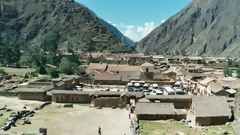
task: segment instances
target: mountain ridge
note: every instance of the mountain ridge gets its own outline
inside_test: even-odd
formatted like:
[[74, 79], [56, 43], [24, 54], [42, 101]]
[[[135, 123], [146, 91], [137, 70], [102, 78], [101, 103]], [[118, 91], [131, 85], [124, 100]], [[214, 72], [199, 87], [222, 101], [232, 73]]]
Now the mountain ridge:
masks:
[[236, 17], [240, 15], [240, 8], [238, 8], [240, 1], [236, 0], [194, 0], [179, 12], [170, 18], [165, 22], [152, 31], [149, 35], [142, 39], [137, 45], [137, 50], [140, 52], [156, 54], [156, 53], [163, 54], [173, 54], [178, 55], [185, 51], [188, 55], [201, 56], [223, 56], [240, 57], [239, 50], [240, 52], [240, 35], [237, 33], [240, 33], [240, 19]]
[[2, 0], [1, 3], [3, 3], [4, 11], [0, 11], [0, 23], [1, 31], [2, 35], [15, 35], [27, 41], [28, 44], [32, 45], [41, 46], [46, 44], [50, 44], [57, 47], [60, 50], [65, 48], [70, 45], [73, 45], [75, 49], [80, 49], [85, 50], [92, 49], [92, 51], [97, 51], [112, 50], [116, 51], [121, 50], [128, 50], [128, 45], [133, 44], [133, 41], [128, 38], [110, 24], [109, 24], [97, 16], [89, 9], [85, 6], [79, 3], [74, 2], [74, 0], [35, 0], [31, 1], [19, 0]]

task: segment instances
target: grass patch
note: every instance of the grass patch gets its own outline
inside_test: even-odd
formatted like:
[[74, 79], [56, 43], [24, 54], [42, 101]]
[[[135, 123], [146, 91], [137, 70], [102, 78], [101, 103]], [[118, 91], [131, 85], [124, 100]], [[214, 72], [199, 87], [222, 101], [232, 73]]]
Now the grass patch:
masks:
[[1, 110], [0, 113], [4, 114], [1, 116], [0, 117], [0, 128], [7, 122], [10, 115], [10, 112], [6, 112], [5, 110]]
[[27, 68], [16, 68], [4, 67], [0, 67], [0, 69], [4, 70], [7, 74], [11, 75], [15, 75], [24, 76], [26, 73], [35, 71], [35, 69]]
[[185, 124], [178, 122], [159, 121], [140, 121], [140, 125], [141, 133], [143, 135], [168, 135], [176, 133], [183, 133], [187, 135], [218, 135], [224, 132], [224, 131], [228, 131], [231, 135], [236, 135], [231, 125], [215, 126], [205, 127], [209, 130], [206, 132], [203, 131], [199, 128], [190, 128]]

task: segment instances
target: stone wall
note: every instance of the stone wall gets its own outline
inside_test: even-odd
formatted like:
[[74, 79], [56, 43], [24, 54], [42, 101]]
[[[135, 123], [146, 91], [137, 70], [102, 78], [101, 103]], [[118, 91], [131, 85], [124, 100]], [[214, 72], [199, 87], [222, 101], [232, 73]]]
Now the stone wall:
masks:
[[52, 101], [58, 103], [91, 103], [91, 101], [89, 95], [85, 94], [87, 95], [68, 94], [69, 95], [65, 94], [53, 94], [52, 97]]
[[97, 107], [117, 107], [121, 108], [126, 106], [126, 105], [122, 98], [118, 97], [102, 97], [100, 98], [96, 98], [93, 102], [94, 106]]
[[138, 114], [137, 116], [139, 120], [166, 120], [173, 119], [178, 121], [184, 119], [186, 119], [186, 114], [171, 114], [173, 115], [169, 114], [154, 114], [156, 115], [150, 114]]
[[45, 93], [41, 93], [33, 92], [32, 93], [30, 92], [26, 93], [23, 92], [19, 93], [18, 94], [18, 98], [22, 100], [34, 100], [43, 101], [47, 101], [51, 100]]
[[229, 117], [227, 116], [223, 116], [221, 117], [196, 117], [196, 122], [195, 122], [197, 126], [203, 126], [222, 125], [226, 124], [229, 120]]

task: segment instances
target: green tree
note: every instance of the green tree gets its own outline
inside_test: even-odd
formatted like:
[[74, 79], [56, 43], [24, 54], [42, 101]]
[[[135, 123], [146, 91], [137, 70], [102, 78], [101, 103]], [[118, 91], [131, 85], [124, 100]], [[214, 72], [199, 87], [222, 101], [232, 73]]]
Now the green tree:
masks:
[[2, 39], [1, 32], [0, 35], [0, 62], [3, 62], [4, 56], [4, 48], [5, 50], [4, 45]]
[[73, 62], [72, 62], [67, 58], [62, 58], [60, 63], [59, 66], [60, 71], [65, 74], [70, 75], [74, 73], [74, 66], [75, 66]]
[[19, 40], [15, 37], [8, 36], [4, 38], [4, 41], [1, 37], [0, 42], [0, 58], [2, 63], [10, 65], [15, 65], [13, 66], [19, 67], [19, 62], [21, 55], [21, 51], [20, 49], [22, 45], [23, 47], [23, 42], [20, 40]]
[[224, 76], [227, 77], [231, 77], [233, 72], [228, 66], [225, 66], [223, 72], [224, 72]]
[[0, 69], [0, 75], [7, 75], [7, 74], [4, 69]]
[[240, 66], [237, 70], [237, 78], [239, 78], [240, 80]]
[[59, 73], [56, 68], [48, 68], [47, 71], [48, 75], [52, 77], [53, 78], [58, 78], [59, 77]]
[[47, 74], [47, 72], [44, 66], [42, 65], [40, 66], [39, 66], [37, 70], [39, 74], [44, 74], [42, 75]]

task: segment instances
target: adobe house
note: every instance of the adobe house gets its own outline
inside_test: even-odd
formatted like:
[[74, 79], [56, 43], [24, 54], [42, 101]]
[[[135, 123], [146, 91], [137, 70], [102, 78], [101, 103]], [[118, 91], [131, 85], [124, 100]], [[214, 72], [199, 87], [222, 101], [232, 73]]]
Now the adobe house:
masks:
[[149, 101], [153, 103], [157, 102], [164, 103], [172, 103], [176, 109], [188, 109], [190, 107], [192, 100], [192, 96], [188, 95], [146, 95], [145, 98], [149, 100]]
[[188, 56], [190, 57], [185, 57], [180, 60], [185, 64], [203, 64], [204, 63], [204, 59], [202, 57], [192, 56]]
[[227, 123], [232, 115], [231, 113], [231, 109], [229, 107], [227, 103], [227, 99], [225, 97], [213, 96], [193, 96], [192, 100], [192, 104], [189, 111], [191, 113], [188, 115], [192, 115], [191, 120], [193, 122], [192, 124], [196, 126], [202, 126], [219, 125], [223, 125]]
[[46, 101], [51, 101], [51, 96], [47, 93], [50, 91], [54, 88], [52, 85], [48, 85], [50, 86], [45, 86], [40, 88], [34, 87], [36, 88], [31, 87], [33, 88], [29, 87], [21, 88], [17, 89], [18, 97], [21, 100], [31, 100]]
[[80, 91], [64, 90], [53, 90], [51, 91], [52, 97], [52, 101], [56, 103], [91, 103], [91, 100], [89, 96], [89, 95], [94, 92], [92, 91]]
[[152, 80], [153, 79], [154, 71], [154, 65], [150, 63], [147, 62], [145, 63], [140, 66], [140, 70], [141, 74], [140, 78], [144, 80], [149, 80], [147, 79], [151, 80], [150, 79]]
[[199, 93], [204, 94], [208, 95], [207, 94], [207, 88], [211, 82], [215, 82], [217, 80], [215, 78], [207, 77], [206, 78], [202, 80], [197, 83], [197, 88], [199, 92]]
[[74, 86], [74, 82], [75, 84], [74, 79], [75, 78], [66, 78], [64, 79], [63, 80], [64, 84], [65, 82], [65, 88], [69, 90], [73, 88]]
[[183, 111], [177, 110], [175, 109], [173, 103], [136, 103], [136, 106], [134, 112], [139, 120], [166, 120], [170, 119], [179, 120], [186, 119], [186, 113], [182, 112]]
[[143, 97], [145, 95], [141, 92], [127, 92], [109, 91], [95, 91], [95, 92], [90, 94], [90, 96], [92, 103], [95, 107], [101, 106], [102, 107], [124, 107], [128, 104], [129, 104], [131, 99], [137, 100]]
[[175, 82], [177, 78], [177, 73], [173, 71], [169, 70], [166, 71], [165, 72], [164, 70], [163, 75], [165, 75], [170, 78], [174, 80]]

